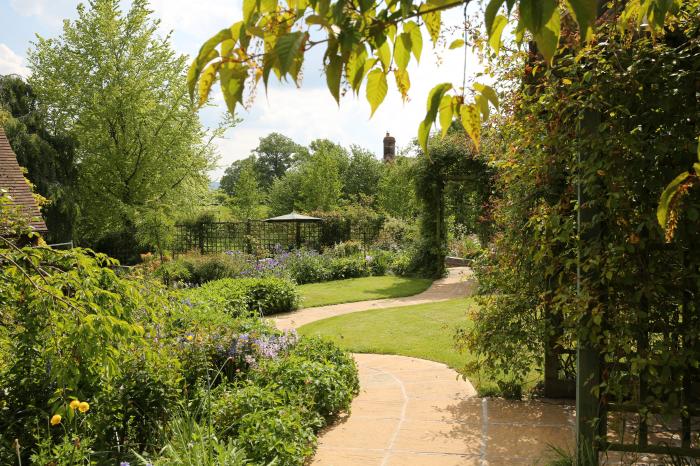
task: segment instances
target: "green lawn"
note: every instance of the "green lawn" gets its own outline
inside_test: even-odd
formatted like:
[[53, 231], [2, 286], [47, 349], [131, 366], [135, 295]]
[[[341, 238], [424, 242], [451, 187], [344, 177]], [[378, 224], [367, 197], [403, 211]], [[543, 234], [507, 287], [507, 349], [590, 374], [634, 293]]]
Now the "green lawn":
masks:
[[417, 294], [427, 289], [432, 283], [431, 279], [410, 278], [391, 276], [380, 276], [376, 277], [367, 277], [308, 284], [298, 287], [303, 298], [302, 307], [311, 307], [368, 300], [409, 296]]
[[[462, 354], [454, 347], [454, 335], [457, 327], [468, 327], [467, 310], [476, 304], [470, 297], [442, 302], [395, 308], [372, 310], [343, 315], [307, 324], [299, 329], [300, 334], [309, 336], [316, 335], [332, 340], [341, 347], [352, 352], [365, 353], [393, 354], [409, 356], [441, 362], [460, 372], [464, 372], [464, 365], [473, 358], [468, 354]], [[493, 392], [495, 385], [488, 377], [466, 373], [469, 379], [481, 393]]]

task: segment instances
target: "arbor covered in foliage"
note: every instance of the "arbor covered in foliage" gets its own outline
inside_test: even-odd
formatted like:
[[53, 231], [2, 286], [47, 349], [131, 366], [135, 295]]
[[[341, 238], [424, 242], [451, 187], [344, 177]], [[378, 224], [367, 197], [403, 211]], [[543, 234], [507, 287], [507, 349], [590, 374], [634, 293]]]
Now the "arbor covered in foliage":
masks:
[[52, 124], [70, 133], [77, 141], [76, 157], [78, 170], [77, 193], [80, 214], [77, 235], [82, 242], [105, 247], [120, 242], [133, 248], [137, 217], [165, 205], [186, 204], [188, 199], [207, 186], [206, 172], [212, 163], [212, 148], [203, 141], [205, 133], [189, 101], [184, 80], [185, 58], [176, 56], [167, 38], [157, 37], [158, 22], [152, 19], [145, 0], [134, 0], [128, 12], [122, 12], [117, 0], [93, 0], [86, 6], [78, 6], [78, 20], [65, 22], [62, 35], [53, 39], [39, 38], [28, 57], [31, 71], [30, 83]]
[[[595, 356], [578, 376], [596, 395], [590, 419], [601, 418], [607, 408], [637, 411], [645, 422], [656, 412], [675, 417], [683, 424], [690, 422], [689, 413], [698, 402], [693, 392], [700, 381], [697, 370], [700, 325], [697, 316], [700, 292], [698, 255], [693, 253], [700, 245], [697, 223], [700, 213], [700, 194], [687, 183], [671, 206], [670, 220], [663, 229], [656, 218], [660, 195], [669, 181], [699, 161], [700, 108], [697, 95], [700, 60], [700, 3], [688, 1], [671, 21], [665, 35], [656, 37], [643, 31], [630, 37], [609, 21], [598, 29], [599, 40], [576, 54], [565, 50], [548, 69], [526, 57], [512, 71], [516, 92], [509, 94], [506, 119], [499, 125], [500, 139], [487, 149], [498, 169], [497, 184], [501, 199], [496, 199], [494, 213], [497, 230], [493, 250], [478, 274], [484, 294], [480, 310], [475, 314], [476, 325], [465, 337], [469, 347], [482, 355], [482, 364], [520, 382], [543, 362], [544, 348], [563, 349], [582, 348]], [[597, 449], [615, 448], [602, 430], [594, 430]], [[690, 432], [683, 429], [680, 446], [690, 449]], [[668, 453], [683, 453], [669, 447]], [[584, 390], [579, 396], [590, 397]]]

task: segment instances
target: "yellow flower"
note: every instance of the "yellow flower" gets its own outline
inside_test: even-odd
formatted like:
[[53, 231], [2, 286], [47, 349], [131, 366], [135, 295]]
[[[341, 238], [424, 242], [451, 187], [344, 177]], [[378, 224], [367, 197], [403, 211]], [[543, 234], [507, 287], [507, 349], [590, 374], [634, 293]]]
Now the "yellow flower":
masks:
[[51, 418], [50, 423], [50, 424], [54, 426], [60, 424], [62, 419], [62, 416], [58, 414], [56, 414]]
[[193, 339], [193, 335], [187, 335], [187, 337], [186, 337], [188, 341], [192, 341]]
[[86, 402], [80, 402], [78, 408], [81, 413], [84, 413], [88, 411], [89, 409], [89, 404]]
[[70, 404], [70, 408], [71, 408], [74, 410], [79, 408], [80, 402], [79, 400], [75, 399], [76, 400], [72, 400]]

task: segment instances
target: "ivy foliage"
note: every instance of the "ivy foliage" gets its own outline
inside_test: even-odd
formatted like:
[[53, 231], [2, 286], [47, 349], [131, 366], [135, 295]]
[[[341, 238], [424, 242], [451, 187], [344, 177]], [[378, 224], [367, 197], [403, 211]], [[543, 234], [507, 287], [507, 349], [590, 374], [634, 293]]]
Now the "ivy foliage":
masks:
[[[695, 226], [700, 214], [700, 193], [685, 190], [682, 211], [673, 218], [675, 234], [671, 242], [657, 221], [658, 194], [670, 179], [697, 163], [696, 135], [700, 132], [700, 110], [697, 99], [697, 71], [700, 67], [700, 2], [686, 2], [662, 38], [644, 32], [631, 39], [610, 22], [600, 27], [600, 40], [579, 53], [562, 54], [550, 68], [521, 62], [514, 92], [507, 98], [508, 117], [499, 127], [500, 141], [488, 150], [498, 173], [494, 217], [498, 231], [491, 254], [478, 272], [483, 294], [473, 329], [461, 336], [468, 346], [481, 354], [483, 365], [522, 382], [541, 360], [546, 339], [553, 337], [562, 348], [584, 341], [598, 351], [606, 365], [600, 391], [611, 400], [635, 403], [664, 412], [686, 412], [688, 402], [679, 395], [685, 377], [697, 368], [700, 325], [697, 316], [700, 287], [700, 262], [695, 252], [700, 244], [700, 233]], [[641, 400], [637, 388], [641, 377], [646, 380], [649, 391]], [[580, 181], [583, 204], [577, 206], [577, 185]], [[577, 231], [577, 214], [582, 214], [581, 231]], [[577, 290], [577, 265], [583, 277]]]

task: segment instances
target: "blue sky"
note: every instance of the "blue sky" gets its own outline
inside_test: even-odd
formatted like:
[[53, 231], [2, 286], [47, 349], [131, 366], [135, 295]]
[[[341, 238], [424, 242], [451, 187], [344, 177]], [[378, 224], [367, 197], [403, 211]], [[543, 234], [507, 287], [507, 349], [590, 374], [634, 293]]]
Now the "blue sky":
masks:
[[[305, 60], [303, 84], [299, 89], [292, 84], [273, 84], [266, 95], [261, 87], [253, 103], [239, 114], [244, 122], [226, 132], [225, 137], [215, 141], [219, 155], [219, 167], [210, 174], [211, 179], [218, 179], [223, 171], [232, 161], [248, 156], [260, 138], [273, 131], [280, 132], [305, 145], [317, 138], [328, 138], [344, 145], [357, 144], [367, 148], [380, 157], [382, 149], [382, 139], [387, 130], [395, 136], [399, 147], [409, 145], [425, 112], [425, 100], [429, 89], [438, 83], [449, 81], [460, 86], [464, 67], [463, 50], [440, 50], [439, 55], [433, 51], [426, 34], [420, 66], [410, 65], [411, 82], [410, 101], [403, 103], [394, 85], [390, 83], [389, 95], [372, 118], [362, 89], [359, 98], [349, 95], [342, 98], [340, 108], [326, 89], [325, 80], [321, 74], [321, 53], [314, 53]], [[13, 73], [27, 75], [26, 53], [37, 33], [46, 38], [60, 35], [63, 19], [75, 19], [78, 0], [0, 0], [0, 74]], [[150, 0], [150, 7], [161, 21], [162, 34], [172, 31], [172, 44], [179, 53], [193, 55], [204, 40], [220, 29], [240, 19], [241, 0]], [[215, 127], [225, 108], [220, 92], [215, 92], [212, 105], [201, 112], [202, 120], [206, 126]], [[461, 12], [454, 11], [443, 16], [447, 26], [460, 24]], [[480, 68], [476, 59], [470, 54], [466, 63], [468, 76], [473, 76]], [[448, 45], [453, 38], [459, 37], [460, 31], [453, 37], [448, 33], [443, 37]], [[128, 7], [130, 1], [122, 0], [124, 7]]]

